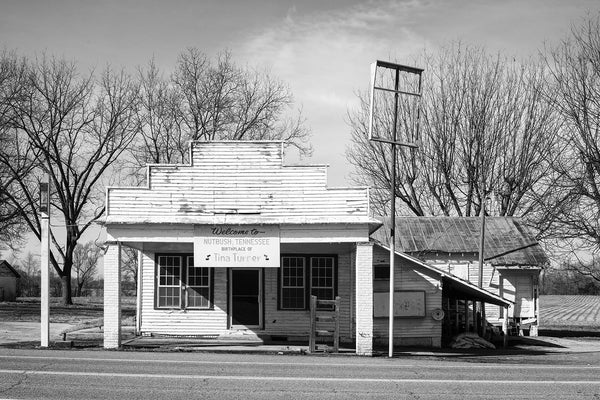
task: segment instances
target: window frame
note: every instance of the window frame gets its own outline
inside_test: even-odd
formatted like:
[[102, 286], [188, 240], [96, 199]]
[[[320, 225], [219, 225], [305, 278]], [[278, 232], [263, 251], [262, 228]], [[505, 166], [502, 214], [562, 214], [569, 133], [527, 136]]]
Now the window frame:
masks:
[[[390, 264], [388, 263], [379, 263], [373, 265], [373, 280], [376, 281], [389, 281], [390, 277]], [[381, 274], [382, 270], [384, 272], [382, 276]]]
[[[301, 256], [289, 255], [282, 255], [280, 268], [281, 270], [278, 274], [279, 279], [278, 290], [279, 295], [278, 302], [278, 309], [283, 310], [306, 310], [307, 302], [307, 298], [306, 294], [307, 290], [307, 272], [306, 257]], [[303, 282], [302, 289], [303, 294], [302, 298], [303, 300], [303, 304], [301, 308], [295, 307], [284, 307], [283, 303], [284, 301], [284, 288], [293, 288], [297, 289], [301, 286], [284, 286], [284, 262], [284, 258], [302, 260], [302, 278]]]
[[[182, 292], [181, 287], [181, 281], [182, 265], [183, 261], [181, 256], [173, 254], [164, 254], [158, 255], [157, 253], [155, 263], [156, 268], [155, 275], [155, 308], [164, 309], [181, 309], [182, 304], [182, 300], [181, 296]], [[161, 268], [169, 268], [173, 266], [167, 265], [161, 265], [161, 258], [165, 258], [166, 261], [170, 258], [179, 259], [179, 274], [178, 285], [164, 285], [160, 282], [162, 277], [161, 272]], [[160, 305], [160, 288], [177, 288], [178, 294], [179, 294], [178, 301], [179, 304], [174, 306]], [[171, 277], [169, 278], [178, 279], [169, 275], [165, 275], [165, 277]]]
[[[205, 307], [194, 307], [188, 306], [188, 287], [190, 287], [188, 278], [189, 274], [189, 267], [193, 266], [191, 262], [194, 255], [191, 253], [156, 253], [154, 261], [155, 267], [154, 292], [154, 310], [214, 310], [214, 268], [208, 268], [208, 305]], [[179, 258], [180, 262], [179, 269], [179, 285], [160, 285], [160, 270], [161, 266], [159, 262], [162, 257], [172, 257]], [[178, 287], [179, 293], [179, 306], [168, 306], [160, 305], [159, 289], [162, 287]], [[192, 285], [192, 287], [207, 287], [203, 286]]]
[[[213, 309], [213, 292], [214, 284], [213, 279], [214, 273], [214, 269], [209, 267], [195, 267], [190, 260], [191, 258], [193, 261], [194, 255], [186, 255], [185, 258], [186, 262], [185, 269], [185, 287], [183, 291], [185, 296], [184, 297], [185, 309], [198, 310]], [[189, 299], [190, 291], [187, 289], [191, 287], [200, 288], [206, 288], [208, 293], [207, 300], [209, 305], [203, 306], [189, 306]], [[206, 269], [208, 273], [207, 280], [208, 281], [207, 285], [190, 285], [189, 277], [190, 275], [189, 273], [190, 267], [197, 268]]]
[[[312, 265], [312, 259], [317, 258], [330, 258], [332, 261], [332, 282], [333, 296], [334, 300], [338, 293], [338, 258], [337, 254], [282, 254], [280, 258], [280, 271], [278, 271], [278, 290], [277, 309], [284, 311], [305, 311], [310, 309], [310, 297], [312, 293], [312, 280], [313, 276]], [[283, 259], [287, 257], [296, 258], [304, 258], [304, 308], [283, 308], [283, 275], [284, 271], [283, 266]]]

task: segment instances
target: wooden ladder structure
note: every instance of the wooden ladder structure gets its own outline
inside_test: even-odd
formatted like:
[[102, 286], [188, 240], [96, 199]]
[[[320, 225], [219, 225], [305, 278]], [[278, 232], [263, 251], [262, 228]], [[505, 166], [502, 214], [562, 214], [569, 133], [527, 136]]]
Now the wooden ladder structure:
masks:
[[[315, 296], [311, 295], [310, 300], [310, 327], [309, 352], [314, 353], [319, 351], [326, 352], [328, 351], [337, 353], [339, 350], [339, 314], [341, 297], [337, 296], [334, 300], [320, 300]], [[326, 338], [332, 338], [334, 344], [331, 348], [326, 345], [317, 346], [317, 337]], [[323, 325], [326, 325], [328, 329], [323, 329]]]

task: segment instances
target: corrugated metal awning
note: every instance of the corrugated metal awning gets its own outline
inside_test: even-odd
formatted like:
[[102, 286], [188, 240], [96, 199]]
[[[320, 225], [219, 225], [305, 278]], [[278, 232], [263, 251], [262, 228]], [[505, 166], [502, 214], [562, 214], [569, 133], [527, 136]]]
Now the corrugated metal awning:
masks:
[[[466, 299], [485, 302], [485, 303], [498, 305], [504, 307], [509, 306], [514, 303], [500, 296], [479, 287], [450, 273], [428, 264], [408, 254], [396, 251], [395, 254], [402, 258], [440, 275], [443, 285], [452, 292], [462, 296]], [[372, 240], [375, 244], [389, 251], [389, 247], [375, 240]]]

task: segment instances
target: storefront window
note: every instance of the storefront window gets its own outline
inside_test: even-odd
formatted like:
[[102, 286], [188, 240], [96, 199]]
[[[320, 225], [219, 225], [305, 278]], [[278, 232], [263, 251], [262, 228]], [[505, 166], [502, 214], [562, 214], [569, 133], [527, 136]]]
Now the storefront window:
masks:
[[157, 258], [157, 277], [156, 304], [157, 308], [211, 308], [211, 268], [202, 268], [194, 266], [193, 256], [171, 255], [159, 255]]
[[[281, 258], [280, 281], [280, 309], [293, 310], [306, 310], [308, 307], [308, 298], [309, 294], [316, 295], [319, 299], [334, 300], [336, 287], [336, 258], [332, 256], [284, 256]], [[309, 270], [306, 265], [310, 266]]]
[[335, 296], [334, 295], [334, 261], [333, 257], [311, 257], [311, 294], [322, 300], [333, 300]]
[[281, 274], [281, 309], [300, 309], [302, 310], [306, 308], [305, 299], [306, 301], [305, 288], [305, 257], [282, 257]]
[[181, 290], [181, 282], [180, 278], [181, 274], [181, 257], [175, 256], [160, 256], [158, 259], [158, 286], [157, 291], [158, 299], [157, 303], [158, 307], [177, 308], [181, 306], [181, 298], [180, 294]]

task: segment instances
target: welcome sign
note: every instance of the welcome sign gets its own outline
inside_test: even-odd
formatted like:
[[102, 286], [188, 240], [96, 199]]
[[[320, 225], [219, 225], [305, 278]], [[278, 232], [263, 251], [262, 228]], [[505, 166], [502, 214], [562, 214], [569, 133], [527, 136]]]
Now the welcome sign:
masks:
[[244, 268], [279, 268], [280, 248], [280, 235], [279, 226], [273, 225], [227, 225], [205, 226], [197, 225], [195, 229], [194, 250], [194, 262], [197, 267]]

